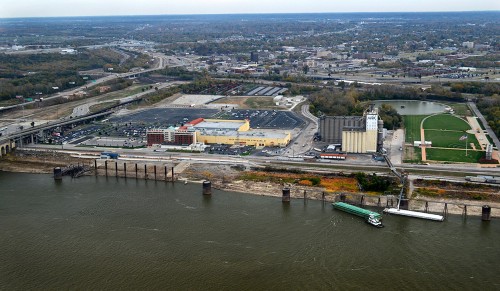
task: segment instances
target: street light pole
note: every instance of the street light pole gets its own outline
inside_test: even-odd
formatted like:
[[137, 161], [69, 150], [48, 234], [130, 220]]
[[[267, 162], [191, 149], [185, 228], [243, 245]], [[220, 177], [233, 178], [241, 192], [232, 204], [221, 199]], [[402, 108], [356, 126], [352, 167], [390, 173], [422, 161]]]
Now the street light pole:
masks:
[[468, 155], [468, 135], [467, 133], [466, 142], [466, 158]]

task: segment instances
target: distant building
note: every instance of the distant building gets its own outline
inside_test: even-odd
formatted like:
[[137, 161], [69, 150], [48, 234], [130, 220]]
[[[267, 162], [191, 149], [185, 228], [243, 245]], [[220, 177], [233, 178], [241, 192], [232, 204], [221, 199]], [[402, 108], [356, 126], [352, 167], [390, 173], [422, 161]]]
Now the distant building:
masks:
[[482, 44], [475, 44], [474, 47], [477, 50], [483, 51], [491, 49], [491, 46], [490, 45]]
[[250, 73], [248, 74], [255, 73], [256, 71], [256, 69], [248, 66], [243, 66], [239, 67], [235, 67], [231, 68], [231, 72], [237, 74], [245, 74]]
[[333, 53], [331, 51], [327, 50], [320, 50], [316, 52], [316, 57], [321, 58], [333, 58]]
[[364, 116], [326, 116], [320, 118], [320, 133], [322, 141], [333, 144], [342, 144], [342, 151], [350, 153], [374, 153], [381, 149], [383, 136], [383, 121], [378, 119], [378, 109], [369, 109], [364, 114]]
[[473, 49], [474, 47], [474, 42], [466, 41], [468, 42], [463, 42], [462, 45], [462, 47], [470, 49]]
[[74, 49], [62, 49], [60, 53], [63, 54], [75, 54], [78, 52]]
[[308, 58], [304, 63], [304, 65], [306, 65], [311, 68], [313, 68], [317, 67], [317, 63], [316, 60]]
[[251, 52], [251, 54], [250, 58], [251, 62], [258, 63], [259, 61], [259, 53], [257, 52]]
[[476, 72], [477, 70], [477, 68], [471, 67], [459, 67], [458, 70], [463, 71], [472, 72]]

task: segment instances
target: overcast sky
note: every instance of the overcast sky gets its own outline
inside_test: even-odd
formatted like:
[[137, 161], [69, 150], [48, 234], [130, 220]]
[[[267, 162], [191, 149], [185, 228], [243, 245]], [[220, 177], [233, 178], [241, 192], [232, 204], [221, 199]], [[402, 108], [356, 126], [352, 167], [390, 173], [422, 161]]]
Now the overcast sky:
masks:
[[422, 11], [467, 11], [500, 10], [500, 0], [416, 0], [411, 1], [405, 0], [0, 0], [0, 18], [15, 17], [79, 16], [122, 15], [198, 14], [256, 13], [344, 12], [373, 12]]

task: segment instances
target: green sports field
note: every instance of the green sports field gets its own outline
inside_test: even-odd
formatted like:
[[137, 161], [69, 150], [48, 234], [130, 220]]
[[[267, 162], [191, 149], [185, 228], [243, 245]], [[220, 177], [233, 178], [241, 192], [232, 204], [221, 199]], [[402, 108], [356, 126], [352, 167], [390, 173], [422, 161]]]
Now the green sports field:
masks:
[[424, 125], [424, 129], [442, 129], [460, 131], [465, 131], [471, 129], [470, 125], [465, 121], [459, 118], [452, 115], [446, 114], [441, 114], [439, 115], [435, 115], [430, 117], [425, 120]]
[[435, 148], [429, 148], [426, 150], [427, 154], [427, 160], [449, 162], [456, 162], [473, 163], [477, 163], [480, 159], [484, 157], [485, 153], [481, 151], [470, 151], [472, 150], [467, 151], [467, 155], [465, 150], [438, 149]]
[[464, 136], [464, 132], [457, 131], [437, 130], [425, 130], [425, 139], [432, 142], [432, 147], [445, 148], [459, 149], [466, 148], [470, 149], [472, 148], [470, 144], [474, 143], [477, 149], [481, 149], [479, 143], [474, 135], [468, 134], [467, 147], [466, 145], [466, 141], [460, 141], [459, 139]]
[[[420, 125], [425, 118], [423, 125], [425, 132], [425, 139], [432, 142], [432, 148], [427, 148], [427, 160], [450, 162], [460, 162], [477, 163], [480, 158], [484, 157], [484, 152], [472, 150], [471, 142], [475, 145], [476, 149], [480, 149], [479, 143], [474, 134], [468, 134], [468, 140], [460, 141], [460, 138], [465, 134], [465, 131], [472, 130], [468, 122], [450, 114], [441, 114], [432, 116], [404, 116], [407, 143], [412, 143], [420, 140]], [[465, 156], [466, 143], [469, 150], [468, 156]], [[411, 160], [415, 160], [415, 156], [419, 151], [415, 150]], [[407, 155], [406, 159], [410, 159]]]
[[428, 116], [425, 115], [408, 115], [404, 116], [404, 121], [406, 132], [406, 142], [413, 144], [414, 141], [419, 141], [420, 139], [420, 127], [422, 120], [426, 117]]
[[446, 102], [440, 102], [446, 105], [451, 107], [454, 111], [456, 115], [461, 116], [471, 116], [472, 114], [467, 104], [465, 103]]

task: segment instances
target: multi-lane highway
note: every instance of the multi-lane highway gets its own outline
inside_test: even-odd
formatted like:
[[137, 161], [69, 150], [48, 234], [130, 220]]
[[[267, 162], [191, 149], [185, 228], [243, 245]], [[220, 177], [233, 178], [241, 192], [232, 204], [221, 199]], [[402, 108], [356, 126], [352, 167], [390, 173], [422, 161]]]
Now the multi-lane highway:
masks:
[[130, 96], [121, 98], [117, 98], [110, 100], [89, 102], [78, 106], [74, 108], [70, 118], [78, 117], [86, 115], [90, 113], [90, 108], [97, 104], [110, 102], [117, 101], [121, 104], [127, 103], [141, 98], [146, 95], [154, 92], [158, 89], [159, 90], [180, 84], [185, 83], [181, 81], [176, 81], [172, 82], [168, 82], [157, 85], [153, 88]]
[[[156, 61], [156, 67], [140, 71], [119, 74], [115, 74], [109, 75], [99, 79], [95, 80], [91, 83], [78, 87], [61, 92], [56, 93], [48, 97], [45, 97], [44, 100], [48, 100], [65, 96], [69, 96], [75, 94], [75, 93], [88, 88], [90, 86], [95, 86], [103, 83], [109, 81], [119, 78], [126, 78], [163, 69], [167, 66], [167, 62], [172, 59], [172, 58], [159, 53], [151, 53], [151, 55]], [[0, 108], [0, 112], [16, 108], [19, 108], [23, 106], [36, 103], [38, 101], [31, 101], [23, 103]]]

